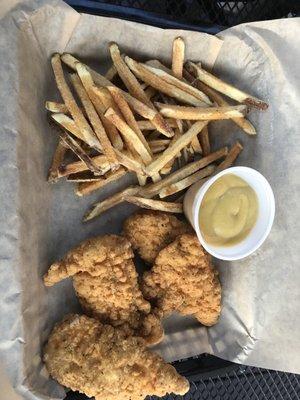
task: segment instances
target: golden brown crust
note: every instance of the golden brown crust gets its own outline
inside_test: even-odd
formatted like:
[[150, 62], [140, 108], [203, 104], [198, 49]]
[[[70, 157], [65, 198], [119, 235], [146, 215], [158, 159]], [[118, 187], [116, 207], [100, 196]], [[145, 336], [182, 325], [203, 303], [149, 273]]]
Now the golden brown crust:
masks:
[[101, 267], [101, 270], [97, 276], [92, 276], [85, 272], [76, 274], [73, 278], [73, 285], [82, 307], [86, 314], [99, 319], [102, 323], [108, 323], [115, 327], [120, 327], [125, 331], [127, 335], [137, 335], [143, 337], [148, 345], [153, 345], [161, 341], [163, 337], [163, 331], [160, 320], [151, 313], [151, 306], [149, 302], [144, 299], [138, 285], [138, 279], [134, 264], [132, 260], [126, 260], [126, 262], [112, 266]]
[[44, 349], [44, 361], [51, 376], [61, 384], [74, 390], [85, 394], [90, 397], [95, 396], [96, 400], [141, 400], [148, 395], [164, 396], [168, 393], [185, 394], [189, 388], [188, 381], [179, 375], [173, 367], [165, 363], [160, 356], [149, 351], [141, 338], [125, 336], [124, 332], [107, 325], [103, 325], [98, 320], [84, 316], [70, 315], [61, 322], [55, 326]]
[[91, 276], [96, 276], [101, 272], [100, 265], [103, 267], [117, 265], [133, 257], [133, 253], [131, 248], [131, 244], [123, 237], [115, 235], [105, 235], [87, 239], [78, 246], [68, 252], [66, 256], [59, 262], [53, 264], [43, 278], [46, 286], [51, 286], [65, 278], [72, 276], [80, 272], [88, 272]]
[[221, 306], [221, 289], [217, 274], [211, 263], [211, 257], [201, 246], [195, 234], [184, 234], [176, 238], [175, 241], [159, 252], [152, 270], [144, 274], [142, 288], [145, 298], [155, 303], [156, 307], [162, 315], [167, 315], [175, 311], [185, 315], [193, 315], [204, 325], [210, 326], [216, 323], [220, 314]]
[[69, 276], [73, 277], [74, 288], [84, 311], [89, 315], [97, 318], [102, 322], [121, 327], [127, 335], [133, 335], [142, 336], [150, 346], [156, 344], [162, 340], [164, 334], [160, 319], [151, 313], [151, 304], [144, 299], [138, 284], [138, 278], [133, 261], [133, 253], [130, 242], [126, 238], [115, 235], [106, 235], [87, 240], [69, 252], [63, 260], [52, 265], [44, 278], [45, 284], [49, 286]]
[[123, 228], [124, 234], [131, 243], [134, 250], [137, 250], [142, 259], [152, 265], [159, 251], [169, 244], [179, 235], [190, 231], [191, 229], [187, 224], [181, 221], [174, 216], [167, 213], [151, 211], [143, 211], [134, 214], [125, 221]]

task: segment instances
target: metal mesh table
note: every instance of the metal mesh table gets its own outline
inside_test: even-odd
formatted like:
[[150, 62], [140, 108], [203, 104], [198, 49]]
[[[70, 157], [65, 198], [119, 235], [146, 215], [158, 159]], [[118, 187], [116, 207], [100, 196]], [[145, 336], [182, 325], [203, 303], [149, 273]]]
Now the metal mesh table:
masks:
[[[250, 0], [246, 1], [234, 0], [229, 1], [209, 0], [109, 0], [67, 0], [65, 1], [80, 12], [120, 18], [166, 28], [178, 28], [194, 30], [210, 33], [216, 33], [231, 26], [246, 22], [296, 16], [300, 16], [300, 0]], [[173, 363], [176, 369], [190, 380], [192, 389], [182, 398], [187, 400], [300, 400], [300, 375], [286, 373], [251, 367], [241, 366], [206, 355], [202, 355], [198, 357]], [[67, 400], [81, 400], [88, 398], [78, 393], [68, 392]], [[167, 396], [163, 399], [183, 399], [179, 396]], [[147, 399], [156, 400], [155, 396]]]

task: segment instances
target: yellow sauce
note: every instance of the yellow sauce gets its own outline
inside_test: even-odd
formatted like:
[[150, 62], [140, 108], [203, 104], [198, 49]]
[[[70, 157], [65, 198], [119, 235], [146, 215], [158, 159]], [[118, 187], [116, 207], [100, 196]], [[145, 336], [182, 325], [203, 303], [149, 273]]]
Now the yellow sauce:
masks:
[[209, 244], [217, 246], [230, 246], [241, 242], [249, 233], [255, 224], [258, 213], [258, 201], [255, 191], [241, 178], [233, 174], [228, 174], [221, 177], [213, 183], [204, 196], [200, 207], [199, 216], [199, 222], [201, 233], [205, 241]]

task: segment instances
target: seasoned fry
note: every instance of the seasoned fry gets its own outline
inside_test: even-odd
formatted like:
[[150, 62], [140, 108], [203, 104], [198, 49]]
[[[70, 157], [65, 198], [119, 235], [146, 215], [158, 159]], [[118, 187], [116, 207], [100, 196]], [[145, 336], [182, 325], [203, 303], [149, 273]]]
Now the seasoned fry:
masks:
[[[92, 69], [85, 64], [81, 63], [83, 65], [87, 68], [90, 73], [95, 84], [100, 86], [104, 86], [112, 85], [112, 84], [108, 79]], [[80, 62], [79, 60], [72, 55], [68, 53], [64, 53], [61, 57], [61, 60], [68, 66], [76, 72], [76, 64]]]
[[[103, 113], [103, 109], [100, 104], [99, 99], [95, 94], [94, 89], [93, 91], [94, 83], [92, 77], [88, 69], [84, 65], [80, 63], [76, 63], [76, 68], [77, 72], [87, 94], [91, 101], [92, 105], [94, 104], [99, 115], [102, 116], [102, 120], [104, 120]], [[104, 152], [107, 156], [112, 165], [118, 165], [117, 159], [112, 145], [102, 124], [101, 121], [96, 112], [89, 115], [90, 120], [92, 118], [93, 122], [91, 121], [94, 127], [97, 126], [97, 134], [101, 143]], [[116, 134], [110, 128], [108, 124], [106, 124], [107, 128], [111, 130], [111, 134], [116, 138]]]
[[97, 175], [97, 176], [93, 174], [89, 171], [85, 171], [85, 172], [78, 173], [76, 174], [72, 174], [68, 176], [67, 177], [67, 182], [72, 182], [70, 183], [79, 182], [93, 182], [103, 180], [103, 177]]
[[126, 55], [125, 61], [129, 67], [134, 73], [138, 78], [147, 83], [159, 91], [162, 92], [183, 102], [195, 106], [199, 106], [203, 105], [203, 101], [201, 101], [192, 95], [188, 93], [174, 85], [167, 82], [163, 79], [155, 74], [151, 71], [149, 66], [141, 64], [130, 58]]
[[53, 183], [57, 181], [59, 177], [59, 167], [62, 165], [67, 148], [66, 147], [62, 140], [59, 140], [59, 141], [55, 150], [51, 166], [49, 170], [48, 178], [48, 182], [49, 182]]
[[150, 72], [154, 74], [158, 77], [159, 77], [166, 82], [171, 85], [173, 85], [177, 88], [189, 94], [199, 100], [200, 101], [196, 104], [193, 105], [208, 107], [206, 106], [212, 104], [209, 98], [201, 91], [195, 87], [192, 86], [184, 80], [178, 79], [164, 70], [152, 67], [146, 64], [142, 65]]
[[151, 162], [152, 158], [151, 154], [149, 153], [147, 149], [137, 135], [128, 125], [123, 119], [118, 116], [112, 108], [110, 108], [105, 112], [105, 117], [109, 119], [118, 129], [123, 136], [124, 140], [128, 141], [130, 144], [141, 157], [145, 164], [149, 164]]
[[[100, 119], [92, 103], [84, 86], [79, 78], [76, 74], [72, 74], [70, 77], [74, 87], [92, 125], [101, 145], [103, 152], [111, 166], [111, 170], [115, 170], [119, 164], [116, 155], [112, 146], [108, 138], [104, 128]], [[78, 63], [78, 69], [82, 75], [83, 73]], [[85, 82], [84, 77], [81, 81]]]
[[159, 195], [160, 198], [164, 198], [168, 196], [172, 195], [183, 190], [187, 188], [199, 180], [204, 178], [212, 174], [214, 171], [216, 167], [214, 165], [210, 165], [205, 168], [175, 183], [162, 189]]
[[143, 134], [140, 129], [134, 116], [124, 97], [120, 91], [115, 87], [107, 87], [110, 92], [115, 102], [119, 108], [124, 118], [128, 125], [136, 134], [140, 140], [144, 145], [151, 157], [152, 157], [152, 154], [149, 146]]
[[98, 150], [98, 151], [102, 151], [102, 148], [98, 139], [94, 135], [88, 138], [88, 140], [87, 141], [76, 124], [73, 119], [64, 114], [60, 113], [56, 113], [58, 114], [53, 114], [51, 115], [51, 119], [64, 129], [71, 133], [79, 139], [83, 141], [89, 145], [90, 146]]
[[191, 128], [184, 134], [180, 137], [163, 152], [161, 156], [160, 156], [148, 166], [147, 165], [146, 171], [150, 176], [157, 172], [162, 168], [173, 158], [186, 146], [190, 143], [192, 139], [200, 133], [203, 128], [207, 123], [207, 121], [198, 121], [193, 124]]
[[160, 109], [161, 114], [167, 117], [171, 118], [189, 120], [215, 120], [230, 119], [233, 117], [242, 117], [247, 111], [247, 106], [243, 105], [223, 107], [211, 107], [207, 108], [197, 107], [190, 107], [173, 105], [160, 103], [156, 102], [156, 106]]
[[128, 67], [122, 58], [118, 47], [115, 43], [109, 44], [109, 49], [112, 60], [119, 75], [131, 95], [136, 98], [150, 107], [152, 107], [152, 103], [149, 100], [144, 91], [141, 87], [138, 81], [135, 76]]
[[92, 209], [84, 216], [84, 221], [88, 221], [100, 215], [104, 212], [118, 204], [122, 203], [128, 196], [133, 196], [137, 194], [141, 188], [138, 186], [131, 186], [102, 201], [97, 203], [93, 205]]
[[210, 142], [209, 138], [208, 125], [205, 127], [204, 127], [200, 135], [199, 136], [202, 149], [203, 156], [208, 156], [206, 155], [210, 154]]
[[[141, 121], [137, 121], [138, 127], [139, 125], [140, 130], [155, 130], [156, 128], [151, 121], [147, 120], [139, 120]], [[171, 128], [177, 128], [178, 126], [175, 119], [167, 119], [165, 120]]]
[[109, 138], [114, 148], [121, 150], [123, 149], [123, 142], [117, 130], [114, 125], [109, 122], [104, 116], [105, 111], [110, 107], [114, 108], [116, 112], [119, 112], [116, 105], [113, 100], [109, 92], [106, 88], [97, 88], [96, 86], [92, 86], [91, 90], [94, 92], [93, 103], [98, 114], [101, 120]]
[[105, 169], [100, 166], [96, 165], [93, 161], [82, 148], [77, 141], [70, 136], [65, 132], [59, 134], [61, 139], [65, 144], [67, 146], [87, 165], [88, 169], [89, 169], [97, 175], [101, 175], [105, 173]]
[[217, 160], [227, 155], [228, 153], [228, 147], [223, 147], [217, 151], [199, 160], [193, 162], [189, 164], [174, 172], [159, 182], [150, 184], [145, 187], [141, 189], [140, 195], [144, 197], [152, 197], [158, 194], [163, 188], [179, 181], [203, 168]]
[[237, 141], [232, 147], [228, 153], [226, 157], [223, 162], [219, 164], [216, 170], [216, 172], [219, 172], [225, 169], [231, 167], [234, 162], [240, 153], [243, 149], [243, 146]]
[[181, 79], [182, 77], [183, 66], [184, 62], [185, 52], [185, 45], [184, 41], [181, 37], [177, 37], [173, 42], [172, 55], [172, 70], [173, 74], [176, 78]]
[[118, 158], [119, 163], [125, 167], [130, 171], [132, 171], [139, 175], [145, 175], [144, 164], [143, 164], [135, 159], [130, 155], [128, 153], [122, 152], [116, 149], [116, 153]]
[[150, 86], [148, 86], [144, 91], [146, 96], [147, 96], [150, 101], [152, 97], [157, 93], [156, 89]]
[[189, 61], [186, 64], [186, 69], [200, 80], [212, 88], [241, 103], [243, 103], [249, 106], [252, 106], [265, 111], [268, 107], [267, 103], [236, 88], [230, 84], [223, 81], [212, 74], [206, 71], [201, 67]]
[[[222, 97], [222, 95], [202, 82], [198, 79], [193, 76], [187, 71], [184, 68], [184, 75], [187, 80], [193, 85], [203, 91], [213, 101], [219, 106], [227, 106], [231, 105]], [[249, 120], [244, 117], [239, 118], [232, 118], [232, 121], [242, 129], [246, 133], [250, 135], [255, 135], [256, 131], [254, 127]]]
[[[87, 171], [89, 169], [84, 161], [76, 161], [65, 165], [60, 165], [58, 169], [58, 178], [59, 178], [73, 174], [78, 174], [78, 173]], [[98, 166], [100, 166], [105, 173], [109, 171], [110, 169], [110, 165], [107, 160], [106, 156], [102, 155], [100, 155], [91, 158], [93, 163]]]
[[112, 65], [107, 71], [105, 74], [105, 78], [109, 80], [110, 81], [111, 81], [116, 77], [118, 73], [116, 68], [115, 65]]
[[101, 180], [93, 182], [80, 183], [77, 187], [76, 191], [74, 192], [79, 196], [84, 196], [90, 194], [96, 190], [102, 188], [106, 185], [119, 179], [124, 176], [128, 172], [123, 168], [119, 168], [117, 171], [106, 174]]
[[142, 197], [131, 196], [127, 196], [123, 199], [126, 201], [136, 205], [142, 208], [153, 210], [163, 211], [164, 212], [177, 213], [181, 213], [183, 212], [183, 208], [182, 204], [178, 203], [174, 203], [156, 200], [146, 199]]
[[52, 101], [46, 101], [45, 104], [45, 108], [49, 111], [55, 113], [69, 113], [69, 111], [65, 104]]
[[95, 135], [77, 104], [66, 82], [63, 71], [59, 54], [52, 55], [51, 61], [54, 74], [58, 89], [64, 101], [64, 102], [81, 133], [87, 143], [92, 143], [95, 139]]

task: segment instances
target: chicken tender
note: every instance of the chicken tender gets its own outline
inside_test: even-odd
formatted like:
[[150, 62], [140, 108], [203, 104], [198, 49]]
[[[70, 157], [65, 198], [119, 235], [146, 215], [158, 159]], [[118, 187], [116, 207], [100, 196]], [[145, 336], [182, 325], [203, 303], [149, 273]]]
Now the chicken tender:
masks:
[[95, 397], [95, 400], [142, 400], [148, 395], [163, 396], [171, 392], [176, 394], [183, 395], [189, 390], [189, 382], [177, 373], [174, 367], [165, 363], [161, 357], [147, 349], [143, 339], [136, 337], [126, 337], [123, 331], [101, 323], [97, 320], [86, 316], [70, 315], [61, 322], [55, 326], [44, 349], [44, 361], [51, 376], [61, 384], [71, 389], [85, 394], [89, 397]]
[[211, 261], [211, 257], [201, 246], [195, 234], [184, 234], [177, 237], [175, 241], [159, 252], [152, 270], [144, 274], [142, 289], [145, 297], [155, 305], [162, 316], [166, 316], [175, 311], [184, 315], [193, 315], [204, 325], [210, 326], [216, 323], [220, 314], [221, 308], [221, 289], [217, 273], [213, 267]]
[[80, 272], [87, 272], [94, 277], [101, 273], [99, 266], [103, 268], [112, 266], [123, 263], [125, 261], [133, 258], [133, 253], [130, 242], [123, 237], [115, 235], [105, 235], [88, 239], [75, 248], [68, 252], [64, 259], [59, 262], [52, 264], [46, 275], [44, 277], [44, 282], [46, 286], [51, 286], [60, 281], [68, 277], [70, 277]]
[[116, 235], [107, 235], [87, 240], [69, 252], [63, 260], [52, 265], [44, 278], [45, 285], [49, 286], [69, 276], [73, 276], [73, 285], [83, 309], [89, 315], [97, 318], [102, 322], [121, 327], [127, 335], [141, 335], [150, 346], [161, 341], [163, 337], [163, 329], [159, 318], [152, 313], [150, 303], [144, 299], [138, 284], [138, 278], [133, 261], [133, 252], [127, 239]]
[[191, 228], [185, 223], [181, 221], [174, 216], [167, 213], [151, 211], [150, 210], [136, 213], [129, 217], [125, 222], [123, 228], [124, 234], [131, 243], [134, 250], [137, 250], [142, 259], [149, 264], [153, 264], [156, 257], [161, 249], [162, 249], [169, 244], [179, 235], [185, 233], [190, 232]]

